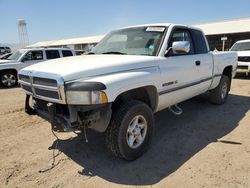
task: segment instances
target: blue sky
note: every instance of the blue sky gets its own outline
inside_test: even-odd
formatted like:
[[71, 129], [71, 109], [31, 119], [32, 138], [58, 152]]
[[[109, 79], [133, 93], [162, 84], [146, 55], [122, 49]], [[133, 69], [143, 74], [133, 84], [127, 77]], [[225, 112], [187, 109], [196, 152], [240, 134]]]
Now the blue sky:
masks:
[[41, 41], [68, 38], [79, 37], [104, 34], [113, 29], [125, 26], [136, 24], [168, 22], [190, 24], [201, 23], [220, 20], [246, 17], [250, 17], [250, 0], [199, 0], [178, 1], [174, 0], [90, 0], [86, 1], [82, 0], [0, 0], [0, 43], [18, 43], [17, 20], [21, 18], [26, 20], [30, 43]]

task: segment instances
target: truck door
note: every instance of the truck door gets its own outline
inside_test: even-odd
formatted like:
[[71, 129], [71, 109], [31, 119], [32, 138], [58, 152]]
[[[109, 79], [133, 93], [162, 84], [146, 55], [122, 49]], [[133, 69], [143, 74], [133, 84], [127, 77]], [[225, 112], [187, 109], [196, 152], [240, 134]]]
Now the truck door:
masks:
[[200, 75], [198, 74], [197, 65], [201, 60], [202, 56], [195, 54], [194, 45], [189, 29], [183, 28], [175, 28], [169, 38], [168, 43], [168, 50], [172, 46], [173, 42], [180, 41], [188, 41], [190, 44], [190, 51], [187, 53], [181, 53], [175, 54], [171, 51], [169, 54], [164, 60], [160, 62], [161, 76], [161, 88], [159, 94], [159, 104], [158, 111], [168, 106], [173, 105], [192, 97], [198, 94], [199, 92]]
[[195, 51], [195, 52], [199, 58], [200, 62], [197, 64], [196, 68], [198, 72], [200, 79], [199, 93], [203, 93], [207, 91], [210, 86], [212, 81], [213, 69], [213, 54], [211, 53], [209, 53], [209, 51], [204, 34], [199, 30], [193, 29], [189, 30], [191, 31], [192, 38], [194, 39]]
[[28, 51], [24, 56], [21, 61], [23, 62], [21, 66], [23, 67], [21, 68], [23, 68], [36, 63], [42, 62], [44, 59], [43, 51], [41, 50], [30, 50], [32, 51]]

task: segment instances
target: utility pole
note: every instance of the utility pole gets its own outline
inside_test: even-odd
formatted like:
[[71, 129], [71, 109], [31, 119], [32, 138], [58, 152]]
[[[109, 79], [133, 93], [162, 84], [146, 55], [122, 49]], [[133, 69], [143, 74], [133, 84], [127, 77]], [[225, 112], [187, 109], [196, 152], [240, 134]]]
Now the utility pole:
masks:
[[222, 51], [225, 51], [225, 43], [228, 38], [225, 36], [223, 37], [221, 37], [222, 43]]

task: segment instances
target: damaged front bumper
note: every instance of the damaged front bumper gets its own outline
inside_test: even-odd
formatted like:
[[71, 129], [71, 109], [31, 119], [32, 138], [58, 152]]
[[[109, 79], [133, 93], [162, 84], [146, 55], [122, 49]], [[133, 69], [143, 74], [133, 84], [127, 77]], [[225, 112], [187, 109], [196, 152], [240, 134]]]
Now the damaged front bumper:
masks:
[[[112, 112], [110, 103], [95, 105], [70, 105], [54, 103], [35, 98], [30, 96], [31, 95], [26, 95], [25, 108], [25, 112], [31, 115], [36, 114], [50, 123], [54, 131], [63, 132], [81, 130], [84, 128], [90, 128], [95, 130], [99, 132], [104, 132], [108, 126], [111, 116]], [[30, 102], [32, 98], [32, 103]]]

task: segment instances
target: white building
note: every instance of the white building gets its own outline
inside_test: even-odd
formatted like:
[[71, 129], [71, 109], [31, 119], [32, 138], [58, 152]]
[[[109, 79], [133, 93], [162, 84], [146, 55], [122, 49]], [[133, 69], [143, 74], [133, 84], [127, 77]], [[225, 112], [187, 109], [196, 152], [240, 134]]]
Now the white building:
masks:
[[[250, 39], [250, 18], [242, 18], [240, 19], [226, 20], [214, 22], [198, 24], [194, 26], [201, 28], [204, 32], [208, 40], [211, 50], [217, 49], [218, 50], [223, 50], [223, 43], [222, 39], [224, 39], [224, 50], [228, 50], [236, 41], [246, 39]], [[85, 37], [68, 39], [58, 40], [40, 42], [27, 46], [30, 47], [68, 47], [74, 49], [79, 52], [89, 51], [93, 47], [105, 36], [101, 35], [103, 36], [99, 36]]]
[[58, 40], [48, 41], [38, 42], [34, 44], [28, 46], [26, 46], [30, 48], [45, 47], [66, 47], [71, 48], [77, 50], [75, 51], [81, 53], [87, 51], [88, 51], [98, 43], [104, 36], [101, 35], [99, 36], [83, 37], [79, 38], [75, 38]]
[[211, 50], [217, 49], [218, 50], [222, 50], [223, 42], [221, 39], [226, 39], [225, 42], [225, 50], [228, 50], [235, 42], [239, 40], [250, 39], [250, 18], [241, 18], [239, 19], [227, 20], [215, 22], [198, 24], [194, 26], [201, 28], [204, 32], [208, 40], [209, 44]]

